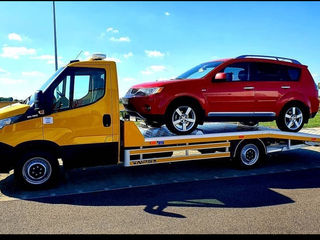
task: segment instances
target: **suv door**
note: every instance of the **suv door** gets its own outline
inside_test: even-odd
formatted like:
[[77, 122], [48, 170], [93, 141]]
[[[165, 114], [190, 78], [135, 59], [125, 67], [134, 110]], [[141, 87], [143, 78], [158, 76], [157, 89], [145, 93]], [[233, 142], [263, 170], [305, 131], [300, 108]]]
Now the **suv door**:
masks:
[[218, 81], [213, 79], [207, 90], [205, 93], [209, 106], [208, 116], [211, 117], [231, 117], [231, 118], [250, 114], [253, 112], [254, 104], [254, 89], [251, 83], [250, 78], [250, 70], [248, 62], [237, 62], [229, 65], [220, 71], [227, 74], [227, 81]]
[[112, 143], [112, 128], [110, 119], [111, 113], [111, 92], [106, 90], [110, 84], [110, 74], [103, 68], [68, 67], [56, 80], [45, 93], [45, 97], [48, 102], [50, 115], [45, 116], [43, 119], [44, 139], [54, 142], [61, 146], [64, 163], [65, 166], [97, 165], [104, 164], [117, 159], [114, 155], [117, 151], [118, 147], [116, 143]]
[[284, 96], [288, 93], [292, 92], [293, 89], [297, 89], [297, 86], [300, 74], [300, 69], [292, 67], [279, 64], [268, 63], [262, 62], [256, 62], [252, 64], [252, 78], [254, 81], [252, 82], [255, 88], [255, 98], [254, 111], [259, 112], [271, 113], [274, 115], [276, 114], [277, 110], [278, 101]]

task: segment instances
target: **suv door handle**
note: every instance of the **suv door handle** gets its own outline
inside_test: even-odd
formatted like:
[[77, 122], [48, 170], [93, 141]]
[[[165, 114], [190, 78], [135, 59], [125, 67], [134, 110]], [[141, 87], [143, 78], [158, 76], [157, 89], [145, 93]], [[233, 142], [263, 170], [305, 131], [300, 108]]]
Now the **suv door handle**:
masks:
[[245, 87], [242, 89], [247, 90], [253, 90], [255, 88], [253, 87]]
[[292, 87], [288, 86], [283, 86], [280, 88], [285, 89], [290, 89]]
[[111, 118], [109, 114], [105, 114], [103, 117], [103, 124], [105, 127], [109, 127], [111, 124]]

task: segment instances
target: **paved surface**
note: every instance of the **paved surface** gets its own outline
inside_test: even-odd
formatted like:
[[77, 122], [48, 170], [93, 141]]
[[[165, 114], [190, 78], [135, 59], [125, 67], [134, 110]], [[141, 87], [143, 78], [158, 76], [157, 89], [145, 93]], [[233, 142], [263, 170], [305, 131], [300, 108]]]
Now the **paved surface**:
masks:
[[[18, 188], [14, 183], [12, 174], [0, 174], [0, 210], [1, 214], [0, 233], [160, 233], [308, 233], [320, 234], [320, 210], [319, 206], [320, 198], [319, 178], [320, 170], [320, 147], [309, 147], [304, 149], [272, 154], [261, 167], [246, 171], [234, 169], [226, 160], [200, 161], [125, 168], [121, 166], [109, 166], [68, 171], [57, 187], [53, 189], [37, 191], [25, 191]], [[320, 134], [320, 128], [302, 130], [307, 133]]]

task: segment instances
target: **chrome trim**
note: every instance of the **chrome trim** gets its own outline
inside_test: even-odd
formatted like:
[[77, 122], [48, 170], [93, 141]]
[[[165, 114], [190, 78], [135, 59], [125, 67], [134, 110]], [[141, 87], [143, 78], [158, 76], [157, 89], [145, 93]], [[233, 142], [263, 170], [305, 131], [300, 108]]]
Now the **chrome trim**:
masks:
[[290, 89], [292, 87], [288, 86], [283, 86], [280, 88], [285, 89]]
[[247, 86], [249, 87], [245, 87], [242, 89], [247, 90], [253, 90], [255, 88], [253, 87]]
[[221, 117], [228, 116], [226, 117], [235, 116], [250, 116], [254, 117], [261, 116], [272, 116], [272, 117], [276, 116], [276, 113], [272, 112], [209, 112], [208, 115], [208, 117], [220, 116]]

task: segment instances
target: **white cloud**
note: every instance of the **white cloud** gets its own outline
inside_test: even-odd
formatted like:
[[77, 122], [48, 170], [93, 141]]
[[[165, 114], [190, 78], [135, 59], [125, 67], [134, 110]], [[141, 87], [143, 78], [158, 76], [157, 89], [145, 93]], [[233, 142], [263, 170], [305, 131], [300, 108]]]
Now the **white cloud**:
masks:
[[112, 57], [108, 57], [104, 59], [107, 61], [113, 61], [117, 63], [120, 63], [122, 61], [120, 59]]
[[[58, 65], [61, 65], [59, 66], [64, 65], [64, 62], [63, 61], [58, 59]], [[46, 63], [51, 64], [55, 64], [55, 60], [50, 60]]]
[[134, 78], [127, 77], [122, 79], [122, 80], [126, 82], [133, 82], [137, 80]]
[[11, 84], [9, 85], [14, 84], [18, 84], [23, 82], [25, 81], [20, 79], [16, 79], [5, 77], [0, 77], [0, 83], [2, 84], [6, 84], [4, 85]]
[[109, 32], [115, 33], [119, 33], [119, 30], [115, 29], [111, 27], [109, 27], [109, 29], [108, 27], [106, 31]]
[[0, 56], [1, 56], [5, 58], [19, 59], [21, 57], [19, 56], [27, 55], [31, 55], [36, 54], [36, 50], [32, 48], [20, 47], [10, 47], [6, 46], [1, 49], [3, 50]]
[[[32, 59], [44, 60], [47, 61], [47, 64], [55, 64], [55, 56], [53, 55], [42, 55], [38, 56], [30, 57]], [[63, 65], [65, 63], [60, 59], [62, 59], [61, 55], [59, 58], [58, 56], [58, 63], [59, 65]]]
[[126, 54], [124, 54], [125, 59], [126, 58], [128, 58], [133, 56], [133, 54], [134, 53], [130, 52]]
[[89, 51], [85, 51], [84, 54], [86, 57], [87, 57], [91, 55]]
[[163, 13], [167, 16], [169, 16], [171, 14], [168, 12]]
[[0, 69], [0, 73], [7, 73], [7, 71], [1, 68]]
[[47, 76], [43, 73], [38, 71], [32, 71], [28, 72], [22, 72], [22, 76], [29, 77], [42, 77]]
[[145, 54], [146, 53], [148, 57], [162, 57], [166, 54], [159, 52], [161, 51], [152, 50], [154, 51], [149, 50], [145, 50]]
[[315, 73], [310, 74], [314, 77], [313, 78], [319, 77], [320, 75], [316, 73]]
[[10, 33], [9, 35], [8, 33], [8, 38], [9, 40], [13, 40], [22, 41], [22, 39], [20, 35], [15, 33]]
[[112, 37], [110, 39], [111, 41], [120, 42], [130, 42], [130, 38], [128, 37], [122, 37], [118, 38]]
[[148, 67], [144, 70], [140, 72], [144, 75], [150, 75], [157, 72], [160, 72], [166, 69], [166, 67], [164, 66], [158, 65], [155, 65]]

